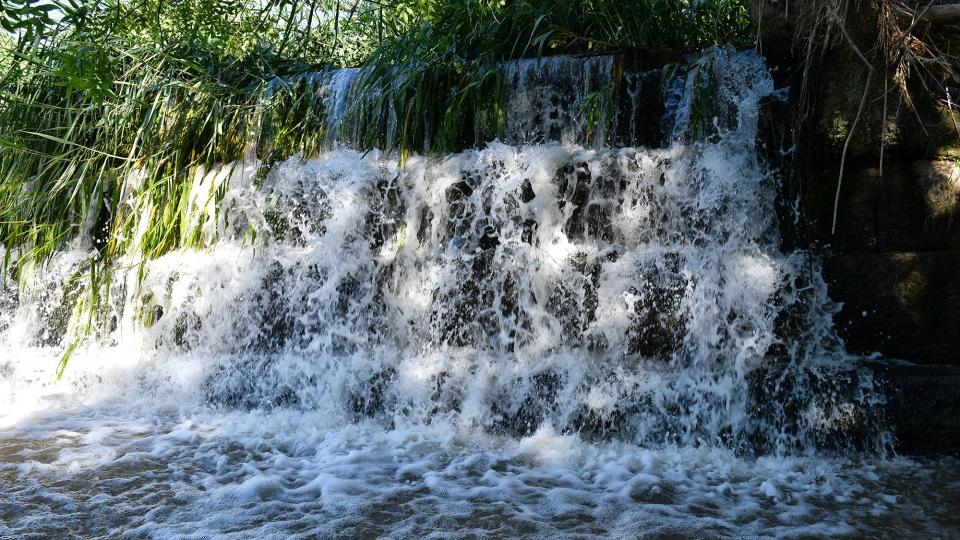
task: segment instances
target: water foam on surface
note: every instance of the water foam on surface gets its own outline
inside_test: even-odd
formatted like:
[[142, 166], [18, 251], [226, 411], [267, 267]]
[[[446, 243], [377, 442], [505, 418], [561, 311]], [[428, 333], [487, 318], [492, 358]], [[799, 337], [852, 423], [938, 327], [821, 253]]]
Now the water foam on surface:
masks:
[[945, 536], [957, 531], [955, 461], [930, 466], [907, 461], [769, 457], [745, 461], [720, 448], [669, 447], [652, 449], [621, 442], [589, 443], [546, 426], [520, 439], [457, 432], [446, 423], [391, 430], [365, 423], [326, 429], [316, 413], [293, 411], [210, 412], [184, 416], [134, 418], [126, 411], [100, 408], [32, 419], [5, 433], [0, 449], [0, 481], [3, 485], [1, 536], [50, 537], [72, 530], [86, 536], [165, 537], [428, 537], [670, 537], [856, 537], [866, 534]]

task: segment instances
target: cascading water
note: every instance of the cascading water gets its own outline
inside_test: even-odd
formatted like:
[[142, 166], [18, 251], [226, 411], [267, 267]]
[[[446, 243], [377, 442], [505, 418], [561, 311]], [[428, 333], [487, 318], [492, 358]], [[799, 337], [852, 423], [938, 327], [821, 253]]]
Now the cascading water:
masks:
[[[944, 516], [915, 508], [915, 524], [886, 517], [902, 500], [891, 493], [875, 461], [852, 463], [852, 456], [881, 456], [890, 451], [880, 396], [867, 372], [858, 370], [833, 334], [829, 299], [815, 259], [802, 252], [781, 253], [775, 215], [776, 180], [757, 156], [756, 128], [760, 101], [776, 95], [760, 56], [714, 49], [704, 60], [714, 72], [712, 135], [693, 143], [694, 75], [678, 83], [663, 127], [671, 142], [661, 148], [583, 148], [590, 136], [571, 112], [609, 76], [609, 58], [581, 61], [570, 81], [583, 81], [583, 89], [550, 90], [545, 81], [570, 68], [571, 60], [508, 66], [508, 141], [539, 143], [517, 146], [499, 143], [441, 158], [411, 157], [401, 168], [391, 156], [339, 148], [305, 161], [295, 157], [258, 174], [258, 163], [240, 163], [196, 175], [199, 194], [221, 185], [227, 194], [202, 227], [213, 243], [208, 250], [173, 253], [133, 269], [113, 287], [114, 322], [94, 343], [76, 350], [62, 382], [52, 378], [70, 308], [71, 288], [62, 286], [88, 255], [78, 248], [57, 258], [38, 284], [7, 288], [0, 300], [0, 376], [6, 431], [0, 431], [0, 534], [56, 535], [66, 529], [93, 535], [392, 536], [622, 535], [848, 534], [883, 524], [932, 526]], [[339, 136], [356, 70], [327, 75], [329, 124]], [[919, 491], [937, 489], [908, 465], [881, 462]]]

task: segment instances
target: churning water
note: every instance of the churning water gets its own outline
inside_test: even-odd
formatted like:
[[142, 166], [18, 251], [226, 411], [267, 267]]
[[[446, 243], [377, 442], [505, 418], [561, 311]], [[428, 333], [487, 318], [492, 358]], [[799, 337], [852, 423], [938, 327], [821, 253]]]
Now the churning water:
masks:
[[[570, 118], [558, 95], [541, 81], [560, 61], [514, 65], [507, 141], [519, 143], [547, 130], [561, 143], [502, 144], [438, 158], [412, 157], [400, 168], [395, 157], [340, 148], [304, 161], [298, 157], [261, 171], [258, 163], [239, 163], [196, 174], [196, 209], [210, 208], [209, 193], [224, 190], [218, 212], [195, 212], [211, 248], [168, 254], [114, 282], [112, 324], [95, 341], [76, 350], [61, 382], [53, 377], [72, 303], [68, 279], [89, 257], [82, 238], [29, 283], [0, 296], [0, 536], [260, 537], [651, 537], [960, 535], [960, 477], [952, 460], [923, 463], [889, 457], [892, 442], [883, 421], [883, 398], [868, 371], [859, 369], [832, 332], [830, 303], [816, 260], [804, 252], [781, 252], [775, 212], [776, 180], [757, 156], [756, 135], [760, 101], [776, 95], [760, 57], [715, 49], [699, 62], [713, 71], [711, 137], [691, 143], [697, 81], [693, 74], [675, 84], [665, 128], [669, 143], [659, 148], [583, 148], [585, 127]], [[338, 122], [356, 72], [330, 77], [333, 124]], [[603, 62], [592, 59], [578, 67], [602, 74]]]

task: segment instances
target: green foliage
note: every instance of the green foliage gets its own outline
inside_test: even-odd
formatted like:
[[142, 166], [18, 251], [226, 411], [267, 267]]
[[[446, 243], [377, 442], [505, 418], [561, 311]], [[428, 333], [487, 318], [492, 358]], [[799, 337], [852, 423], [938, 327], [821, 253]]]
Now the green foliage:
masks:
[[464, 61], [484, 59], [501, 60], [526, 56], [562, 53], [570, 54], [619, 52], [642, 49], [670, 49], [681, 52], [695, 52], [714, 44], [746, 45], [752, 43], [753, 33], [748, 2], [737, 0], [576, 0], [568, 2], [545, 0], [492, 1], [488, 0], [423, 0], [410, 3], [419, 15], [408, 28], [388, 37], [372, 58], [375, 62], [401, 63], [414, 59], [430, 63], [458, 59]]
[[10, 35], [0, 32], [0, 73], [7, 73], [12, 62], [15, 48], [15, 44]]
[[579, 114], [586, 119], [586, 128], [585, 137], [589, 138], [600, 128], [613, 112], [612, 109], [614, 102], [613, 92], [615, 86], [611, 83], [600, 89], [586, 95], [580, 107]]
[[55, 21], [51, 16], [51, 12], [56, 12], [60, 7], [57, 3], [32, 0], [0, 0], [0, 29], [17, 36], [24, 42], [31, 42], [44, 33], [47, 28], [54, 25]]
[[[667, 49], [682, 53], [697, 52], [713, 44], [751, 45], [754, 37], [748, 1], [742, 0], [603, 0], [560, 2], [553, 0], [421, 0], [408, 3], [413, 13], [402, 18], [406, 26], [386, 37], [365, 63], [371, 71], [364, 83], [372, 100], [355, 102], [364, 145], [398, 148], [402, 151], [453, 150], [497, 136], [503, 123], [498, 64], [510, 59], [558, 54], [593, 54], [628, 53], [650, 49]], [[601, 113], [595, 102], [587, 113]]]
[[[102, 240], [101, 255], [105, 264], [127, 251], [134, 219], [148, 205], [154, 217], [140, 246], [145, 257], [157, 256], [196, 235], [182, 230], [191, 174], [196, 167], [240, 159], [249, 140], [260, 95], [270, 80], [324, 68], [317, 60], [324, 47], [330, 51], [330, 64], [351, 59], [333, 52], [328, 19], [318, 14], [333, 2], [267, 2], [261, 9], [251, 9], [238, 0], [186, 0], [169, 4], [158, 0], [134, 3], [97, 0], [63, 7], [57, 28], [37, 32], [32, 43], [22, 39], [13, 47], [0, 95], [0, 244], [21, 249], [20, 268], [42, 260], [79, 232], [92, 216], [108, 214], [109, 235]], [[316, 123], [286, 125], [280, 132], [277, 151], [317, 151], [304, 140]], [[344, 28], [370, 23], [356, 14], [335, 24]], [[135, 189], [125, 181], [135, 173], [147, 175]], [[287, 102], [287, 118], [300, 111]]]
[[701, 59], [687, 66], [673, 66], [664, 72], [673, 71], [680, 71], [684, 73], [686, 87], [685, 92], [689, 97], [687, 122], [688, 136], [693, 140], [703, 140], [719, 134], [713, 120], [723, 115], [722, 111], [717, 110], [716, 89], [717, 80], [715, 72], [714, 57], [705, 54]]

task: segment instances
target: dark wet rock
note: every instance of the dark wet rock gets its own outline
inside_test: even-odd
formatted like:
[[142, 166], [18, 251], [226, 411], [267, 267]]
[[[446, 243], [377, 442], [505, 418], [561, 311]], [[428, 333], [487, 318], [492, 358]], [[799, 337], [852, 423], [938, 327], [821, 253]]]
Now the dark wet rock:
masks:
[[5, 332], [13, 321], [16, 311], [20, 303], [20, 295], [19, 288], [14, 286], [6, 287], [0, 281], [0, 335]]
[[802, 179], [793, 165], [796, 141], [794, 125], [793, 104], [786, 94], [769, 96], [761, 100], [757, 130], [757, 147], [764, 166], [777, 185], [777, 195], [774, 203], [780, 235], [780, 249], [785, 252], [797, 249], [804, 234], [801, 209], [798, 204], [803, 190]]
[[[279, 262], [274, 261], [270, 265], [262, 281], [261, 287], [249, 296], [244, 298], [244, 305], [250, 312], [250, 316], [253, 321], [247, 321], [247, 325], [237, 329], [238, 333], [249, 327], [259, 328], [257, 334], [248, 338], [250, 347], [256, 350], [272, 350], [282, 348], [289, 340], [295, 327], [294, 318], [289, 305], [286, 282], [293, 269], [285, 269]], [[242, 341], [245, 337], [238, 334]]]
[[960, 294], [956, 277], [960, 271], [960, 226], [955, 218], [960, 210], [960, 169], [953, 161], [933, 160], [888, 160], [881, 172], [876, 159], [848, 160], [838, 209], [836, 235], [830, 235], [834, 195], [838, 175], [837, 160], [823, 160], [820, 168], [810, 167], [813, 171], [807, 179], [802, 208], [809, 219], [806, 236], [827, 244], [831, 253], [825, 260], [824, 275], [830, 287], [831, 298], [844, 306], [834, 320], [850, 351], [859, 354], [878, 353], [921, 363], [956, 363], [960, 348], [957, 304]]
[[102, 197], [98, 208], [96, 217], [91, 232], [94, 249], [102, 253], [107, 246], [109, 241], [110, 233], [113, 223], [113, 215], [106, 198]]
[[483, 250], [490, 250], [495, 248], [500, 245], [500, 239], [498, 231], [492, 226], [489, 225], [484, 228], [483, 233], [478, 242], [478, 246]]
[[149, 327], [159, 321], [163, 318], [165, 312], [163, 306], [156, 305], [152, 307], [150, 315], [151, 316], [150, 323], [145, 326]]
[[581, 338], [596, 319], [596, 310], [599, 304], [597, 289], [602, 271], [602, 263], [609, 260], [609, 255], [592, 260], [583, 251], [573, 255], [567, 262], [567, 270], [564, 278], [556, 283], [552, 294], [547, 303], [547, 311], [559, 320], [566, 338], [572, 340]]
[[571, 240], [580, 241], [587, 239], [595, 239], [610, 242], [615, 241], [616, 233], [611, 219], [623, 202], [621, 195], [627, 184], [614, 156], [606, 155], [599, 164], [582, 161], [568, 162], [557, 171], [554, 180], [560, 196], [558, 207], [568, 215], [563, 230]]
[[895, 438], [897, 452], [908, 455], [944, 454], [951, 455], [960, 455], [960, 391], [960, 365], [919, 365], [902, 362], [872, 362], [868, 364], [885, 383], [887, 417]]
[[568, 427], [568, 431], [576, 433], [582, 438], [589, 441], [629, 440], [635, 435], [630, 418], [638, 414], [640, 410], [636, 403], [627, 396], [620, 396], [612, 410], [600, 410], [581, 405], [573, 415]]
[[[807, 102], [805, 136], [812, 145], [811, 156], [822, 159], [824, 155], [838, 156], [846, 142], [863, 96], [868, 69], [859, 55], [863, 53], [875, 70], [865, 107], [850, 140], [848, 155], [852, 157], [875, 157], [879, 155], [882, 138], [888, 156], [903, 156], [909, 159], [960, 152], [960, 142], [955, 125], [960, 117], [955, 106], [952, 112], [934, 97], [927, 94], [919, 77], [914, 74], [906, 83], [910, 94], [910, 102], [901, 97], [894, 69], [883, 69], [882, 48], [875, 47], [877, 36], [877, 4], [861, 3], [848, 9], [845, 15], [846, 36], [811, 62], [806, 73], [809, 77]], [[766, 56], [771, 66], [780, 67], [778, 76], [796, 84], [800, 82], [800, 72], [804, 67], [801, 55], [804, 49], [794, 45], [801, 19], [809, 14], [809, 5], [771, 0], [754, 0], [752, 6], [755, 19], [762, 22], [758, 26], [758, 49]], [[848, 46], [847, 35], [859, 50]], [[884, 108], [884, 95], [889, 91]]]
[[[782, 238], [826, 243], [833, 254], [825, 268], [834, 299], [845, 304], [836, 321], [853, 352], [875, 352], [922, 362], [955, 362], [956, 340], [950, 299], [957, 294], [947, 276], [957, 274], [956, 257], [949, 252], [960, 248], [960, 229], [955, 218], [960, 205], [956, 159], [960, 154], [960, 136], [956, 131], [957, 116], [936, 103], [911, 81], [912, 105], [901, 104], [897, 84], [882, 79], [885, 74], [878, 70], [864, 112], [850, 140], [837, 212], [836, 231], [832, 232], [835, 193], [840, 173], [840, 155], [863, 96], [865, 67], [852, 49], [843, 42], [811, 65], [806, 123], [800, 127], [797, 169], [780, 198], [781, 209], [791, 204], [801, 192], [799, 231], [781, 211]], [[753, 2], [754, 15], [763, 20], [759, 34], [760, 48], [780, 70], [781, 77], [798, 73], [800, 62], [791, 46], [802, 7], [765, 0]], [[876, 67], [883, 64], [875, 47], [875, 6], [859, 5], [848, 14], [847, 30], [854, 42]], [[892, 89], [885, 109], [883, 95], [886, 87]], [[767, 152], [766, 160], [772, 164], [777, 157]], [[792, 117], [798, 115], [795, 102]]]
[[508, 274], [503, 278], [499, 299], [499, 304], [501, 315], [505, 317], [509, 317], [516, 314], [519, 307], [519, 296], [520, 292], [516, 281], [512, 275]]
[[[436, 295], [433, 302], [434, 309], [431, 314], [431, 324], [432, 334], [439, 343], [454, 346], [464, 346], [472, 344], [476, 340], [477, 333], [474, 327], [477, 325], [479, 311], [472, 302], [461, 302], [460, 305], [449, 303], [447, 299], [456, 299], [455, 292]], [[473, 280], [462, 283], [460, 294], [469, 297], [480, 297], [481, 293]]]
[[386, 176], [379, 179], [373, 188], [374, 192], [369, 197], [371, 202], [367, 214], [365, 222], [366, 236], [370, 238], [370, 248], [375, 252], [396, 235], [404, 217], [405, 210], [399, 187], [397, 186], [398, 176]]
[[517, 437], [528, 436], [535, 432], [546, 418], [554, 411], [563, 381], [563, 375], [553, 370], [547, 370], [526, 378], [513, 380], [513, 384], [503, 388], [504, 395], [491, 402], [491, 413], [494, 420], [491, 430]]
[[[559, 320], [565, 337], [570, 340], [576, 340], [580, 338], [594, 315], [593, 311], [585, 309], [583, 298], [578, 291], [571, 290], [566, 283], [557, 283], [552, 294], [547, 303], [547, 309], [549, 313]], [[584, 280], [584, 289], [593, 290], [588, 280]]]
[[590, 190], [592, 178], [589, 164], [585, 162], [569, 163], [565, 165], [558, 171], [557, 182], [562, 199], [561, 209], [569, 212], [569, 216], [563, 230], [571, 240], [583, 240], [586, 236], [586, 223], [584, 223], [583, 216], [590, 201]]
[[882, 177], [875, 161], [848, 161], [837, 213], [836, 235], [830, 235], [835, 191], [838, 174], [837, 163], [825, 161], [823, 167], [812, 172], [804, 201], [805, 210], [811, 221], [810, 236], [829, 243], [837, 252], [869, 251], [923, 251], [960, 249], [960, 222], [956, 219], [960, 213], [960, 167], [954, 161], [936, 160], [889, 161], [884, 167]]
[[263, 212], [263, 217], [273, 237], [282, 240], [286, 238], [290, 228], [290, 222], [285, 214], [276, 208], [268, 208]]
[[520, 190], [520, 201], [524, 203], [530, 203], [536, 196], [531, 183], [529, 179], [525, 179], [522, 184]]
[[525, 292], [520, 290], [514, 277], [510, 274], [494, 275], [488, 273], [493, 256], [493, 251], [483, 251], [474, 257], [471, 263], [458, 261], [460, 278], [435, 292], [431, 317], [432, 332], [438, 343], [455, 346], [473, 346], [486, 344], [504, 352], [512, 352], [518, 343], [522, 343], [529, 328], [529, 318], [520, 306], [519, 297]]
[[458, 387], [453, 381], [453, 379], [447, 371], [442, 371], [430, 378], [433, 388], [430, 398], [434, 406], [429, 413], [428, 421], [435, 415], [452, 412], [461, 413], [462, 393], [462, 388]]
[[385, 411], [388, 387], [392, 384], [396, 376], [396, 370], [392, 368], [387, 368], [377, 372], [352, 391], [349, 399], [350, 403], [350, 408], [358, 417], [373, 417]]
[[642, 293], [643, 299], [635, 301], [634, 310], [637, 316], [628, 331], [628, 343], [627, 354], [650, 358], [668, 359], [678, 349], [685, 331], [685, 321], [676, 315], [679, 308], [681, 296], [668, 289], [649, 290]]
[[809, 339], [809, 329], [820, 323], [815, 318], [822, 316], [816, 311], [822, 306], [819, 306], [817, 287], [809, 282], [811, 277], [819, 278], [819, 265], [812, 259], [806, 262], [803, 270], [790, 277], [785, 276], [771, 300], [771, 306], [776, 312], [773, 331], [776, 340], [766, 352], [767, 357], [802, 357], [809, 353], [816, 354], [809, 349], [821, 346], [840, 347], [839, 341], [831, 335], [823, 335], [824, 343]]
[[473, 220], [475, 211], [471, 200], [474, 190], [471, 184], [479, 183], [479, 179], [464, 172], [464, 179], [448, 187], [445, 193], [447, 204], [446, 241], [454, 242], [463, 237], [469, 235]]
[[317, 185], [302, 186], [293, 193], [285, 195], [277, 202], [275, 207], [266, 213], [265, 217], [272, 230], [277, 237], [297, 245], [303, 245], [307, 236], [321, 236], [326, 234], [326, 220], [332, 216], [332, 209], [329, 196], [323, 188]]
[[639, 270], [641, 285], [630, 289], [630, 293], [638, 297], [633, 306], [635, 316], [632, 320], [627, 335], [627, 354], [650, 358], [669, 359], [674, 352], [679, 349], [686, 331], [686, 315], [683, 310], [683, 300], [686, 293], [687, 284], [680, 273], [682, 258], [678, 254], [668, 253], [660, 262], [646, 265]]
[[431, 229], [434, 216], [432, 210], [426, 206], [420, 208], [419, 217], [419, 226], [417, 232], [417, 238], [420, 244], [426, 243], [429, 239], [431, 233]]
[[584, 119], [586, 108], [586, 97], [602, 90], [612, 80], [612, 57], [545, 57], [537, 60], [526, 59], [504, 64], [505, 78], [505, 107], [516, 114], [507, 114], [504, 139], [514, 144], [539, 143], [569, 139], [584, 141], [597, 133], [591, 132]]
[[172, 329], [172, 339], [174, 344], [178, 347], [186, 351], [192, 350], [200, 341], [199, 333], [203, 326], [201, 318], [191, 310], [187, 310], [180, 312], [177, 316]]
[[646, 69], [641, 71], [626, 71], [623, 76], [616, 91], [614, 125], [612, 134], [613, 146], [641, 146], [653, 148], [661, 146], [666, 136], [660, 119], [665, 115], [665, 100], [663, 92], [662, 69]]
[[354, 304], [358, 298], [362, 294], [365, 287], [356, 276], [348, 275], [342, 278], [336, 285], [337, 298], [336, 305], [337, 308], [336, 313], [342, 317], [349, 317]]
[[[74, 306], [84, 288], [79, 280], [69, 279], [63, 283], [59, 283], [53, 276], [37, 292], [41, 298], [36, 304], [38, 308], [38, 320], [42, 322], [32, 340], [32, 345], [56, 347], [62, 345], [67, 333]], [[75, 272], [81, 272], [83, 267], [90, 263], [84, 262], [77, 266]]]
[[479, 183], [479, 179], [466, 172], [464, 175], [465, 179], [459, 181], [448, 187], [445, 192], [448, 205], [466, 198], [472, 196], [474, 190], [471, 184]]
[[595, 441], [611, 440], [622, 437], [622, 432], [626, 424], [626, 415], [618, 406], [611, 412], [600, 412], [586, 407], [583, 407], [576, 413], [572, 422], [571, 431], [581, 436], [584, 440]]
[[540, 245], [535, 240], [539, 226], [539, 223], [533, 219], [525, 219], [522, 224], [521, 240], [525, 243], [532, 245]]

